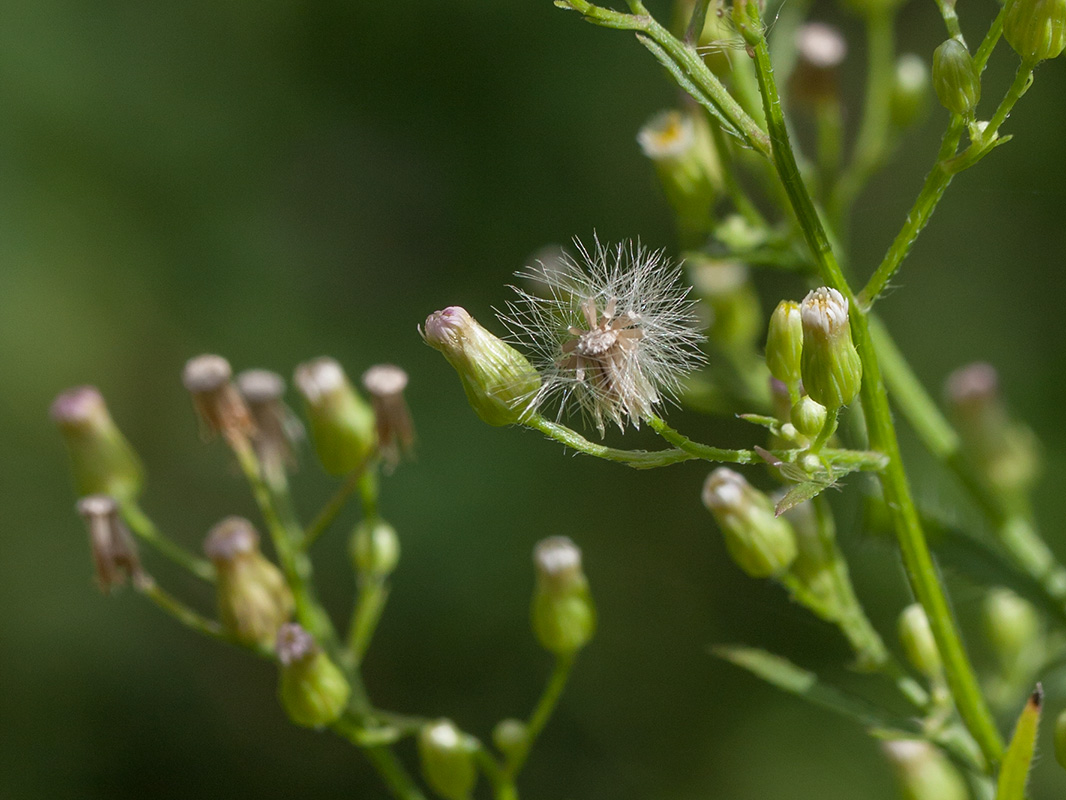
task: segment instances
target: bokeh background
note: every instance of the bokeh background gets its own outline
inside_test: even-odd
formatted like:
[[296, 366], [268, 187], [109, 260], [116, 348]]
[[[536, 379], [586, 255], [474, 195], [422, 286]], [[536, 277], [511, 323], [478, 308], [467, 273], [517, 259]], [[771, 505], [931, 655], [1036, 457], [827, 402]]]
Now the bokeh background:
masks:
[[[371, 693], [386, 708], [453, 718], [484, 737], [499, 717], [526, 713], [550, 665], [527, 629], [531, 545], [546, 534], [568, 534], [583, 546], [603, 623], [522, 780], [528, 798], [888, 799], [896, 792], [877, 747], [857, 727], [777, 693], [709, 656], [709, 643], [739, 641], [771, 648], [832, 676], [844, 674], [845, 649], [835, 633], [789, 605], [782, 592], [739, 575], [697, 498], [705, 468], [690, 463], [647, 475], [573, 456], [530, 432], [487, 428], [472, 414], [448, 365], [419, 341], [415, 327], [433, 309], [460, 302], [484, 320], [509, 296], [505, 284], [539, 247], [593, 234], [676, 249], [672, 219], [633, 137], [645, 118], [677, 99], [663, 73], [631, 36], [593, 28], [539, 0], [408, 2], [5, 0], [0, 28], [0, 790], [4, 798], [385, 797], [360, 755], [333, 737], [292, 728], [277, 705], [272, 668], [187, 633], [129, 592], [105, 599], [96, 591], [60, 444], [46, 416], [50, 399], [68, 385], [95, 382], [150, 468], [146, 508], [190, 548], [219, 517], [254, 510], [221, 445], [203, 445], [178, 375], [186, 358], [207, 351], [288, 374], [299, 360], [330, 353], [355, 373], [380, 360], [405, 365], [420, 438], [417, 458], [385, 482], [384, 510], [402, 534], [404, 553], [392, 598], [366, 668]], [[1053, 549], [1066, 558], [1063, 425], [1064, 151], [1066, 64], [1047, 63], [1007, 126], [1017, 139], [959, 178], [881, 307], [922, 377], [935, 388], [954, 366], [982, 357], [999, 366], [1013, 406], [1038, 431], [1047, 461], [1039, 507]], [[933, 157], [946, 114], [936, 107], [856, 209], [855, 269], [870, 270], [890, 240]], [[872, 617], [887, 632], [907, 596], [893, 548], [857, 535], [856, 512], [842, 495], [842, 533]], [[339, 616], [353, 593], [341, 527], [315, 550], [323, 596]], [[898, 32], [904, 47], [929, 56], [943, 33], [933, 2], [906, 6]], [[918, 491], [926, 501], [949, 505], [955, 489], [907, 440]], [[863, 75], [861, 26], [831, 5], [816, 5], [815, 17], [840, 22], [851, 40], [846, 83], [856, 89]], [[307, 453], [296, 481], [301, 510], [310, 515], [332, 487]], [[705, 440], [745, 444], [738, 428], [676, 412], [676, 422]], [[211, 597], [149, 554], [149, 566], [164, 584], [208, 609]], [[1037, 797], [1063, 796], [1066, 776], [1048, 756], [1037, 766]], [[985, 96], [998, 98], [1012, 76], [1014, 59], [1001, 47], [991, 64]], [[996, 5], [982, 0], [962, 9], [966, 33], [977, 40]], [[970, 618], [980, 595], [956, 581], [955, 607]], [[625, 436], [631, 446], [654, 444], [644, 432]], [[848, 112], [853, 123], [862, 101], [852, 93]]]

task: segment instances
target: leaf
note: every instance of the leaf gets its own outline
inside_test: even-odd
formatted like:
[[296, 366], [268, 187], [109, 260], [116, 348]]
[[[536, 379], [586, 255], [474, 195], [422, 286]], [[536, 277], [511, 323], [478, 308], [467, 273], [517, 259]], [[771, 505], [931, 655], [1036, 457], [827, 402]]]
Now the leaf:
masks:
[[888, 728], [916, 732], [916, 726], [913, 722], [821, 682], [814, 673], [797, 666], [786, 659], [760, 649], [737, 645], [726, 645], [712, 648], [712, 652], [720, 658], [750, 672], [773, 686], [802, 698], [815, 705], [857, 722], [867, 728], [884, 729]]
[[997, 784], [996, 800], [1024, 800], [1026, 783], [1034, 753], [1035, 744], [1043, 698], [1043, 689], [1038, 683], [1036, 688], [1023, 709], [1017, 723], [1014, 734], [1003, 759]]
[[775, 515], [780, 516], [795, 506], [812, 499], [833, 484], [820, 481], [807, 481], [793, 486], [778, 502], [775, 507]]
[[[754, 424], [767, 429], [778, 436], [780, 423], [776, 418], [752, 413], [742, 413], [735, 416], [739, 419]], [[763, 453], [769, 454], [769, 451], [762, 448], [755, 448]]]

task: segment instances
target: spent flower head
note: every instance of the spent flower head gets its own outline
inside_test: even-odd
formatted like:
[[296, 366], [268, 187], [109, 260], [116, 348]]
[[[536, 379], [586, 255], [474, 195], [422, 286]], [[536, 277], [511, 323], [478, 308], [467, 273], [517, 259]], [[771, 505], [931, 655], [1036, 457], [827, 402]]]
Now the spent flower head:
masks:
[[591, 250], [575, 240], [578, 257], [570, 256], [548, 269], [542, 265], [517, 273], [520, 278], [539, 281], [544, 288], [537, 294], [513, 286], [519, 297], [500, 316], [518, 342], [526, 347], [544, 382], [537, 397], [538, 406], [557, 402], [559, 417], [575, 402], [603, 434], [606, 422], [614, 422], [623, 431], [628, 421], [638, 428], [641, 419], [650, 416], [663, 399], [677, 394], [684, 376], [704, 362], [699, 346], [703, 338], [697, 329], [694, 302], [688, 299], [690, 289], [680, 283], [680, 271], [660, 251], [653, 251], [631, 242], [607, 248], [596, 239]]

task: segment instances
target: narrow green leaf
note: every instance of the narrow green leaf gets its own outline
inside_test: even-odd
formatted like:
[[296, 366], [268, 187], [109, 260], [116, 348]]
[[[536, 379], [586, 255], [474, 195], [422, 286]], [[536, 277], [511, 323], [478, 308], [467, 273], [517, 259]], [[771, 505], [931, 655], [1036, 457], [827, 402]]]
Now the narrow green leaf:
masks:
[[775, 513], [778, 517], [793, 507], [813, 498], [833, 484], [820, 481], [808, 481], [794, 486], [787, 492], [775, 506]]
[[1026, 783], [1034, 753], [1039, 721], [1043, 700], [1043, 689], [1038, 683], [1036, 688], [1023, 709], [1017, 723], [1014, 734], [1003, 760], [997, 785], [996, 800], [1024, 800]]

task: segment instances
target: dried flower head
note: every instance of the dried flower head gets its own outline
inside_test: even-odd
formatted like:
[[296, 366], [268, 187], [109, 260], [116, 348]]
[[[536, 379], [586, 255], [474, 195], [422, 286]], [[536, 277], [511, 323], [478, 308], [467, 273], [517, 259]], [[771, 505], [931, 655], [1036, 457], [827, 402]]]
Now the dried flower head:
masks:
[[543, 384], [537, 398], [537, 405], [558, 401], [560, 417], [572, 401], [577, 402], [603, 435], [606, 421], [613, 421], [623, 431], [628, 421], [637, 427], [665, 397], [678, 394], [682, 378], [703, 362], [693, 303], [688, 297], [689, 289], [680, 283], [680, 271], [664, 257], [663, 251], [649, 251], [636, 242], [609, 248], [597, 241], [591, 251], [575, 240], [579, 258], [569, 257], [549, 270], [542, 265], [519, 273], [519, 278], [539, 280], [547, 290], [539, 295], [514, 286], [520, 299], [509, 303], [500, 317], [515, 338], [532, 352], [531, 360], [542, 375]]
[[256, 430], [253, 443], [261, 462], [275, 470], [282, 470], [286, 466], [295, 467], [294, 445], [305, 436], [302, 424], [283, 399], [286, 387], [284, 379], [276, 373], [261, 369], [249, 369], [237, 375], [235, 383], [251, 414]]
[[104, 594], [108, 594], [115, 588], [122, 585], [128, 576], [136, 581], [143, 576], [136, 548], [131, 534], [120, 519], [118, 502], [113, 498], [100, 493], [81, 498], [77, 504], [77, 510], [87, 524], [98, 585]]
[[235, 441], [252, 436], [255, 432], [255, 426], [247, 406], [232, 382], [232, 370], [228, 361], [219, 355], [206, 354], [191, 359], [186, 363], [182, 376], [183, 385], [189, 391], [200, 419], [205, 438], [221, 432], [228, 441]]
[[377, 364], [363, 373], [362, 380], [364, 387], [370, 396], [374, 411], [380, 451], [387, 465], [394, 468], [403, 454], [410, 454], [414, 443], [414, 428], [403, 393], [408, 383], [408, 375], [402, 368], [389, 364]]

